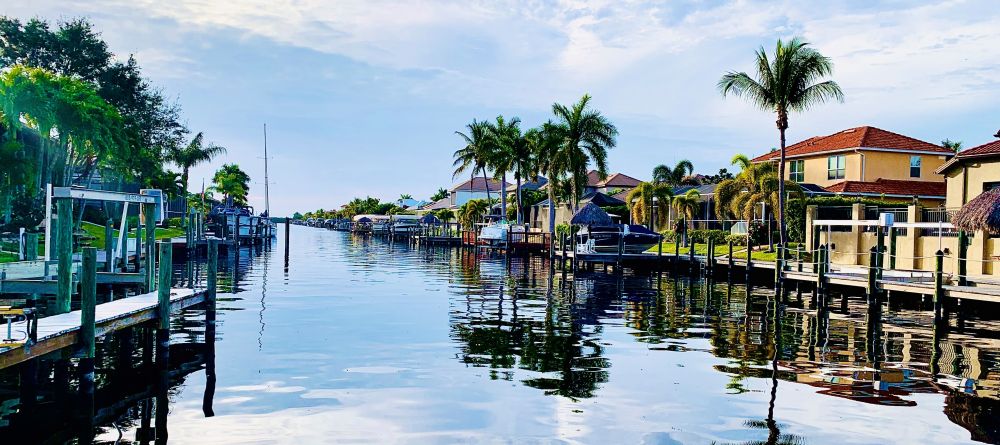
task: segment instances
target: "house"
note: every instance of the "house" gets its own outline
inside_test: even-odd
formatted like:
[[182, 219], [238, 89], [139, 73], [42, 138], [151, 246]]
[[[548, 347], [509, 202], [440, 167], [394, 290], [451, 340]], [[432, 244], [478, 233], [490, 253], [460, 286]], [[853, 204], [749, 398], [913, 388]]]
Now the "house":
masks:
[[[938, 203], [944, 200], [944, 177], [936, 171], [954, 156], [954, 152], [946, 148], [896, 133], [870, 126], [862, 126], [841, 131], [830, 135], [813, 137], [786, 147], [786, 179], [797, 183], [818, 185], [833, 194], [852, 196], [863, 196], [910, 199], [916, 196], [923, 202]], [[772, 151], [751, 160], [755, 163], [777, 162], [780, 156], [779, 151]], [[927, 185], [933, 183], [941, 185]]]
[[630, 190], [640, 185], [642, 181], [627, 175], [620, 173], [615, 173], [609, 174], [604, 180], [600, 179], [599, 174], [596, 170], [590, 170], [587, 175], [588, 183], [584, 191], [584, 196], [593, 193], [599, 193], [608, 194], [612, 192], [618, 192], [626, 190]]
[[[453, 186], [449, 191], [448, 202], [450, 208], [457, 208], [469, 201], [475, 199], [499, 198], [501, 190], [505, 190], [509, 184], [491, 178], [487, 179], [480, 177], [476, 177]], [[432, 203], [431, 206], [439, 207], [439, 203]]]
[[[547, 198], [531, 207], [528, 220], [532, 229], [544, 231], [548, 231], [549, 225], [549, 209], [550, 201]], [[588, 203], [592, 202], [600, 207], [617, 206], [622, 206], [626, 203], [619, 199], [612, 197], [600, 192], [594, 192], [584, 195], [580, 200], [579, 207], [581, 208]], [[556, 225], [569, 222], [573, 216], [572, 207], [570, 203], [558, 203], [556, 207], [555, 217]], [[613, 217], [617, 216], [622, 220], [627, 222], [630, 215], [612, 215]]]
[[947, 183], [947, 196], [945, 206], [950, 209], [956, 209], [961, 207], [970, 200], [984, 192], [1000, 186], [1000, 138], [998, 140], [962, 151], [946, 163], [939, 167], [936, 172], [943, 175]]
[[[535, 180], [522, 180], [521, 187], [520, 187], [522, 191], [526, 191], [530, 190], [532, 191], [542, 189], [548, 182], [546, 178], [540, 176]], [[516, 182], [507, 186], [506, 191], [509, 195], [515, 192], [517, 188]]]

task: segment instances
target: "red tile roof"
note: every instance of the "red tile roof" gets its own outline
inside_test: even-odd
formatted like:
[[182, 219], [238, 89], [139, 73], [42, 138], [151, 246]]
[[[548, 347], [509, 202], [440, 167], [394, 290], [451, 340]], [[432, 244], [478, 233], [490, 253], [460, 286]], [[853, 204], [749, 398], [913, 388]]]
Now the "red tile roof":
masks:
[[938, 173], [943, 173], [955, 165], [966, 159], [988, 157], [1000, 156], [1000, 140], [996, 140], [985, 144], [964, 150], [957, 153], [956, 156], [944, 164], [935, 171]]
[[[466, 191], [472, 190], [473, 191], [486, 191], [486, 182], [483, 177], [477, 177], [467, 180], [450, 188], [452, 192], [461, 190]], [[506, 186], [510, 184], [506, 183], [501, 187], [501, 182], [490, 178], [488, 183], [490, 192], [494, 192], [506, 189]]]
[[843, 181], [824, 188], [828, 191], [839, 194], [844, 194], [900, 196], [910, 197], [914, 196], [944, 198], [946, 193], [946, 184], [942, 182], [879, 179], [873, 182]]
[[[786, 157], [796, 157], [859, 148], [867, 148], [899, 150], [953, 154], [949, 149], [913, 138], [877, 128], [868, 126], [864, 126], [841, 131], [827, 136], [816, 136], [786, 147]], [[777, 159], [780, 153], [776, 150], [754, 158], [752, 162], [760, 162]]]
[[624, 174], [619, 173], [615, 173], [610, 175], [603, 181], [598, 184], [599, 187], [626, 187], [633, 188], [638, 186], [642, 181]]

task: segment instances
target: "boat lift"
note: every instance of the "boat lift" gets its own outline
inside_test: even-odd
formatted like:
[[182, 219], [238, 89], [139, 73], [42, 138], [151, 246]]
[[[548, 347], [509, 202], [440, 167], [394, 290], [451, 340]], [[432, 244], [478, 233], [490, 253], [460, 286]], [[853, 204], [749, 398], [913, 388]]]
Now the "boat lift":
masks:
[[144, 205], [154, 205], [160, 219], [165, 215], [163, 195], [160, 190], [144, 189], [137, 193], [132, 193], [98, 190], [73, 187], [54, 187], [49, 183], [46, 188], [45, 215], [45, 233], [44, 258], [47, 262], [51, 260], [52, 239], [51, 234], [52, 227], [53, 199], [70, 199], [112, 202], [119, 202], [123, 204], [117, 246], [112, 252], [112, 257], [104, 260], [109, 264], [114, 264], [114, 260], [127, 254], [124, 250], [127, 238], [126, 227], [129, 204], [138, 204], [141, 212]]

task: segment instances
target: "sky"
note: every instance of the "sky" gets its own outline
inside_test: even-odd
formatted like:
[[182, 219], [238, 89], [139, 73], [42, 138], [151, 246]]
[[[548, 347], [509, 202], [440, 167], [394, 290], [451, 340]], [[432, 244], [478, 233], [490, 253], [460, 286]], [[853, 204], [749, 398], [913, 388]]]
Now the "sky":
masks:
[[757, 109], [738, 98], [722, 98], [715, 85], [725, 71], [751, 71], [757, 48], [772, 49], [777, 38], [801, 37], [834, 61], [834, 79], [845, 91], [845, 102], [824, 104], [790, 117], [789, 142], [867, 124], [935, 143], [947, 138], [969, 147], [989, 142], [1000, 125], [1000, 10], [994, 0], [942, 1], [642, 1], [636, 0], [494, 1], [160, 0], [0, 1], [0, 14], [26, 19], [36, 17], [53, 20], [88, 17], [120, 59], [134, 54], [150, 81], [181, 106], [185, 124], [228, 149], [228, 154], [191, 171], [191, 189], [197, 191], [222, 162], [238, 162], [252, 177], [250, 203], [262, 210], [264, 192], [263, 125], [267, 123], [271, 214], [335, 208], [354, 197], [371, 196], [390, 201], [405, 193], [421, 200], [462, 180], [452, 176], [452, 153], [462, 145], [456, 132], [474, 119], [518, 116], [527, 128], [550, 119], [552, 103], [570, 104], [585, 94], [620, 130], [617, 146], [609, 154], [609, 169], [647, 180], [654, 166], [690, 159], [699, 173], [714, 174], [737, 153], [760, 155], [779, 144], [773, 114]]

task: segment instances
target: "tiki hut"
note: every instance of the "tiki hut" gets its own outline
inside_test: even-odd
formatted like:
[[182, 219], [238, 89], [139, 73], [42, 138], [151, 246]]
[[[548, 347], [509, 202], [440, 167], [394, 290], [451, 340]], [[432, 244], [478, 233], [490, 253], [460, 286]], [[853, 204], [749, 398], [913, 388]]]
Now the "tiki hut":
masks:
[[571, 224], [575, 225], [590, 226], [606, 226], [614, 224], [611, 218], [602, 208], [592, 202], [588, 203], [575, 214], [574, 215], [571, 220]]
[[958, 211], [953, 215], [952, 222], [956, 228], [969, 232], [973, 232], [981, 230], [994, 235], [1000, 235], [1000, 188], [994, 189], [983, 193], [968, 202]]

